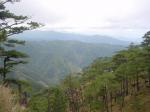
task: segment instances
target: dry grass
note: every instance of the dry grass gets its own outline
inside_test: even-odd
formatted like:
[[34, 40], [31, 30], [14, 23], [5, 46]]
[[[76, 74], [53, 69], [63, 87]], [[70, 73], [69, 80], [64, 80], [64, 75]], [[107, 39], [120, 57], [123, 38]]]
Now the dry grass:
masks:
[[150, 112], [150, 90], [148, 89], [146, 89], [138, 93], [135, 97], [131, 97], [129, 101], [128, 102], [130, 103], [127, 103], [124, 109], [124, 112]]
[[6, 88], [6, 87], [0, 85], [0, 112], [20, 112], [20, 108], [19, 105], [18, 106], [15, 100], [15, 95], [13, 95], [11, 89], [10, 88]]

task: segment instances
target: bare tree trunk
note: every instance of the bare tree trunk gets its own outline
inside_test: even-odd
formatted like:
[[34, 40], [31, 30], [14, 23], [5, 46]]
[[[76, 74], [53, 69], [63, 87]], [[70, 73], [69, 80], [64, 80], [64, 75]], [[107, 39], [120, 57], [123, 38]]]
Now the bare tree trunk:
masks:
[[22, 100], [21, 95], [22, 91], [21, 84], [18, 84], [18, 88], [19, 98], [20, 105], [22, 105]]
[[3, 82], [6, 78], [6, 67], [7, 57], [5, 57], [4, 59], [4, 63], [3, 70], [4, 68], [3, 73]]
[[47, 112], [51, 112], [50, 100], [48, 97], [48, 105]]
[[121, 94], [122, 100], [121, 107], [121, 111], [122, 111], [124, 104], [124, 79], [121, 84]]
[[149, 85], [150, 87], [150, 68], [148, 72], [148, 73]]
[[139, 76], [137, 72], [136, 77], [136, 81], [137, 93], [140, 89], [139, 84]]
[[105, 84], [105, 99], [106, 111], [109, 112], [109, 106], [108, 99], [108, 95], [107, 86]]
[[129, 88], [128, 85], [129, 87], [128, 82], [128, 77], [126, 75], [126, 97], [129, 93]]
[[110, 112], [112, 112], [112, 99], [113, 101], [112, 96], [112, 92], [110, 92]]

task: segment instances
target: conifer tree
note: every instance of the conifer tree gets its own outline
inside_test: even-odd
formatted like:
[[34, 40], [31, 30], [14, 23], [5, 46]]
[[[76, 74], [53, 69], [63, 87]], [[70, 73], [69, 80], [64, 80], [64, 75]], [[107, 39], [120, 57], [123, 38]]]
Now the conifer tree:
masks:
[[[12, 79], [7, 77], [9, 72], [14, 71], [14, 66], [18, 65], [19, 64], [24, 64], [27, 62], [22, 58], [26, 58], [27, 56], [26, 54], [21, 52], [22, 51], [18, 51], [15, 49], [16, 45], [24, 45], [25, 43], [25, 41], [15, 40], [17, 39], [12, 38], [12, 36], [14, 36], [28, 30], [32, 30], [37, 28], [41, 26], [41, 24], [32, 21], [26, 16], [20, 15], [16, 15], [6, 8], [6, 4], [14, 3], [15, 2], [19, 2], [19, 0], [0, 0], [0, 74], [2, 77], [2, 83], [6, 86], [11, 84], [15, 84], [18, 88], [19, 100], [20, 104], [22, 103], [25, 107], [27, 104], [27, 94], [26, 96], [25, 92], [23, 96], [22, 86], [28, 84], [16, 79]], [[1, 76], [0, 78], [1, 80]]]
[[35, 29], [41, 26], [41, 25], [36, 22], [31, 22], [27, 16], [17, 15], [11, 12], [7, 9], [5, 5], [8, 3], [13, 3], [18, 1], [16, 0], [0, 0], [0, 56], [1, 60], [0, 67], [0, 74], [3, 78], [3, 82], [7, 77], [7, 74], [12, 70], [13, 66], [20, 64], [24, 64], [26, 62], [22, 59], [28, 56], [27, 55], [19, 51], [16, 51], [14, 47], [19, 44], [22, 45], [26, 42], [17, 40], [10, 38], [14, 35], [21, 33], [25, 32], [23, 31], [31, 30]]
[[143, 39], [144, 39], [142, 43], [143, 48], [143, 52], [144, 51], [142, 56], [144, 57], [145, 67], [145, 68], [148, 73], [148, 81], [150, 86], [150, 31], [146, 33], [143, 37]]

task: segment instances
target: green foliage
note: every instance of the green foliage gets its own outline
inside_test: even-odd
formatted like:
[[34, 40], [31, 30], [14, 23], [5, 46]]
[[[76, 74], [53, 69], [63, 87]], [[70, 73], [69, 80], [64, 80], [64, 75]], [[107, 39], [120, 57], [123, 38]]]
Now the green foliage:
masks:
[[31, 30], [40, 27], [40, 24], [39, 24], [35, 22], [29, 21], [27, 23], [28, 17], [26, 16], [18, 15], [14, 15], [16, 14], [10, 12], [10, 11], [6, 9], [5, 4], [11, 2], [15, 2], [11, 0], [8, 0], [4, 1], [0, 1], [0, 21], [1, 19], [0, 26], [0, 54], [2, 61], [0, 67], [0, 72], [3, 77], [3, 80], [5, 80], [7, 76], [7, 73], [9, 73], [13, 66], [16, 65], [20, 64], [24, 64], [26, 62], [21, 58], [25, 58], [28, 56], [20, 51], [18, 51], [11, 49], [14, 47], [18, 44], [20, 45], [24, 45], [24, 43], [26, 42], [12, 39], [11, 38], [10, 36], [21, 33], [27, 30]]
[[[146, 87], [150, 87], [150, 38], [150, 32], [148, 32], [143, 36], [144, 40], [141, 45], [137, 45], [131, 44], [128, 49], [120, 51], [110, 58], [99, 58], [97, 59], [87, 67], [78, 73], [73, 73], [65, 77], [61, 82], [59, 86], [46, 88], [34, 94], [31, 94], [28, 105], [27, 102], [28, 96], [26, 92], [22, 95], [23, 91], [29, 91], [29, 84], [25, 81], [14, 79], [7, 78], [8, 73], [12, 71], [15, 65], [27, 63], [23, 58], [27, 58], [27, 55], [21, 52], [22, 50], [18, 51], [13, 49], [16, 45], [24, 45], [24, 41], [21, 41], [7, 38], [13, 35], [21, 33], [25, 31], [34, 29], [40, 26], [37, 22], [27, 21], [28, 17], [22, 15], [18, 16], [12, 13], [8, 10], [6, 10], [5, 3], [14, 2], [13, 0], [8, 0], [6, 1], [0, 1], [0, 21], [1, 19], [0, 28], [0, 58], [3, 60], [0, 63], [0, 73], [3, 78], [2, 83], [6, 86], [16, 85], [18, 90], [20, 105], [23, 101], [24, 106], [28, 107], [27, 112], [64, 112], [68, 111], [73, 112], [97, 112], [101, 111], [106, 112], [112, 112], [115, 104], [122, 112], [125, 105], [126, 99], [132, 95], [134, 96], [134, 100], [131, 104], [136, 112], [141, 111], [141, 106], [143, 105], [140, 100], [136, 95], [138, 95], [139, 91], [145, 89]], [[91, 55], [87, 60], [92, 60], [93, 56], [89, 50], [89, 44], [86, 44], [87, 49], [86, 53], [83, 45], [77, 42], [77, 47], [73, 53], [71, 48], [75, 43], [73, 42], [66, 46], [59, 53], [57, 48], [58, 44], [55, 42], [52, 44], [56, 47], [51, 48], [51, 51], [57, 51], [57, 55], [52, 55], [52, 57], [56, 57], [51, 61], [58, 67], [47, 66], [46, 62], [50, 59], [47, 57], [42, 60], [46, 66], [56, 70], [59, 75], [60, 73], [57, 69], [65, 64], [63, 63], [67, 60], [74, 60], [67, 65], [72, 68], [73, 64], [73, 62], [78, 64], [82, 67], [88, 63], [83, 62], [82, 59], [85, 58], [76, 54], [77, 53], [81, 54], [82, 50], [86, 55]], [[65, 57], [61, 64], [58, 63], [56, 59], [61, 60], [61, 52], [64, 58]], [[74, 57], [80, 61], [76, 61], [69, 56], [74, 53]], [[97, 56], [98, 56], [97, 52], [92, 52], [93, 48], [91, 49], [92, 53]], [[47, 53], [45, 51], [39, 50], [43, 53]], [[70, 55], [65, 55], [64, 52], [66, 52]], [[7, 22], [8, 18], [11, 22]], [[70, 72], [74, 72], [71, 68]], [[94, 45], [97, 47], [100, 45]], [[41, 66], [41, 64], [35, 63]], [[39, 75], [44, 74], [43, 72]], [[66, 73], [67, 70], [63, 72]], [[40, 57], [40, 55], [37, 56]]]
[[47, 89], [46, 89], [39, 93], [31, 97], [29, 104], [29, 112], [42, 112], [40, 111], [44, 112], [48, 111], [48, 110], [52, 112], [66, 112], [66, 100], [65, 95], [62, 89], [58, 87], [51, 87]]
[[[145, 86], [149, 85], [145, 82], [148, 78], [148, 68], [146, 59], [148, 58], [146, 54], [148, 53], [147, 48], [137, 45], [131, 44], [128, 49], [120, 51], [110, 58], [107, 57], [103, 58], [99, 58], [94, 61], [90, 65], [86, 67], [79, 73], [73, 73], [69, 75], [62, 79], [60, 85], [56, 87], [51, 87], [47, 88], [36, 94], [31, 96], [28, 106], [28, 112], [39, 112], [43, 111], [60, 112], [73, 111], [71, 112], [84, 111], [88, 112], [91, 111], [97, 112], [98, 111], [103, 111], [112, 112], [113, 108], [118, 108], [122, 111], [125, 105], [126, 97], [130, 97], [127, 95], [135, 95], [141, 90], [142, 90], [141, 86]], [[141, 102], [139, 99], [135, 99], [135, 102], [132, 102], [132, 105], [135, 111], [140, 111], [139, 107]], [[52, 62], [58, 66], [59, 69], [64, 64], [58, 64], [56, 59]], [[18, 58], [17, 51], [15, 54], [11, 53], [14, 57]], [[70, 56], [66, 56], [68, 61]], [[59, 53], [57, 58], [60, 60]], [[52, 48], [52, 50], [57, 50], [56, 48]], [[42, 53], [46, 53], [44, 50]], [[23, 54], [18, 54], [22, 55], [23, 58]], [[66, 52], [65, 50], [62, 52]], [[54, 44], [58, 45], [57, 43]], [[48, 60], [47, 58], [44, 59]], [[47, 66], [50, 67], [52, 66]]]
[[[29, 84], [25, 81], [20, 80], [12, 78], [8, 78], [9, 73], [13, 71], [14, 71], [14, 66], [21, 64], [25, 64], [27, 62], [23, 59], [29, 57], [24, 53], [23, 53], [20, 51], [15, 50], [15, 47], [18, 45], [24, 45], [25, 42], [23, 41], [13, 39], [12, 36], [13, 35], [17, 34], [22, 33], [25, 31], [34, 29], [40, 27], [40, 24], [39, 24], [35, 22], [29, 21], [29, 19], [27, 16], [17, 15], [8, 10], [7, 11], [6, 4], [10, 2], [12, 3], [17, 1], [11, 0], [0, 0], [0, 74], [2, 77], [2, 78], [0, 77], [0, 83], [4, 85], [5, 86], [9, 86], [13, 88], [17, 87], [18, 93], [19, 98], [18, 98], [20, 105], [26, 106], [27, 104], [27, 94], [26, 89], [27, 91], [27, 85], [29, 88]], [[17, 89], [13, 89], [14, 91]], [[10, 111], [9, 109], [8, 111]]]
[[142, 45], [145, 47], [150, 47], [150, 31], [148, 31], [143, 37], [144, 41], [143, 39]]
[[112, 59], [108, 58], [99, 58], [97, 59], [89, 66], [83, 69], [83, 76], [84, 78], [82, 79], [89, 81], [90, 80], [94, 80], [96, 76], [97, 77], [99, 75], [103, 74], [105, 71], [110, 70], [111, 70], [111, 69], [110, 65], [111, 67], [110, 60]]
[[47, 107], [48, 103], [47, 105], [47, 99], [44, 97], [37, 95], [34, 96], [33, 95], [28, 104], [29, 105], [28, 108], [29, 112], [46, 112], [47, 111]]
[[86, 67], [87, 66], [96, 58], [100, 57], [111, 56], [117, 51], [124, 48], [123, 46], [111, 45], [99, 44], [95, 44], [85, 43], [74, 41], [50, 41], [48, 42], [44, 41], [40, 42], [41, 41], [27, 41], [25, 46], [17, 46], [17, 50], [22, 51], [26, 53], [30, 56], [27, 60], [29, 63], [22, 65], [17, 66], [16, 68], [19, 73], [18, 72], [13, 75], [13, 76], [18, 78], [22, 77], [25, 79], [43, 86], [50, 84], [58, 84], [60, 80], [64, 78], [67, 74], [77, 72], [81, 72], [82, 68]]

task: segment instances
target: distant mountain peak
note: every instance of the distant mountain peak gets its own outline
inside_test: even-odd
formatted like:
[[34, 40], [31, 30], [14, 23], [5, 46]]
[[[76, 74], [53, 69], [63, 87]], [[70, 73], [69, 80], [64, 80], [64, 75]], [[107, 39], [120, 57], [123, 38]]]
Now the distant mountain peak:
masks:
[[30, 41], [30, 40], [35, 41], [43, 41], [41, 40], [45, 41], [60, 40], [71, 40], [84, 42], [89, 43], [102, 43], [116, 45], [129, 45], [130, 42], [124, 41], [114, 38], [110, 36], [102, 35], [89, 35], [70, 33], [63, 32], [47, 31], [29, 31], [22, 34], [18, 35], [16, 35], [17, 39], [19, 36], [19, 38], [21, 37], [22, 39]]

